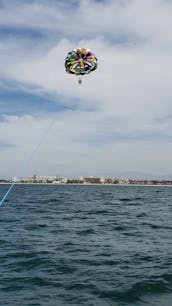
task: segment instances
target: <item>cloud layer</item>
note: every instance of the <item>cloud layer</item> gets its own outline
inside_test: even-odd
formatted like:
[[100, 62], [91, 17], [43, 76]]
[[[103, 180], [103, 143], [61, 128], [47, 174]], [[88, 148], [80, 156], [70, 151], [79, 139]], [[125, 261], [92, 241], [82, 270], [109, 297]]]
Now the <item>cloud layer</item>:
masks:
[[[172, 38], [170, 34], [172, 6], [171, 2], [166, 0], [152, 0], [141, 3], [135, 0], [113, 1], [95, 1], [91, 0], [71, 1], [67, 4], [61, 1], [50, 1], [2, 1], [0, 11], [0, 85], [1, 89], [0, 104], [1, 117], [0, 126], [0, 145], [1, 177], [16, 176], [22, 164], [36, 148], [50, 121], [54, 119], [54, 125], [35, 154], [27, 170], [26, 175], [35, 173], [42, 174], [58, 174], [67, 176], [90, 175], [124, 176], [133, 171], [143, 176], [153, 175], [157, 177], [171, 173], [171, 126], [172, 106], [171, 102], [172, 90], [171, 83], [172, 75], [171, 64]], [[74, 76], [67, 75], [64, 70], [64, 59], [68, 51], [79, 46], [85, 46], [94, 50], [99, 62], [99, 69], [90, 75], [83, 78], [83, 86], [78, 87], [77, 80]]]

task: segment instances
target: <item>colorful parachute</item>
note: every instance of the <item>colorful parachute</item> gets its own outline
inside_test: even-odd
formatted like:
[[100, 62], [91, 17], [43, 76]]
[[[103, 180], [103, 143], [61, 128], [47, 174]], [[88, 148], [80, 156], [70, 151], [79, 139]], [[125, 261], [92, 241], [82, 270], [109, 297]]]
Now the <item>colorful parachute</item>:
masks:
[[68, 53], [66, 58], [65, 60], [65, 64], [66, 72], [80, 76], [87, 74], [88, 74], [93, 71], [97, 68], [97, 58], [96, 58], [94, 53], [89, 49], [83, 48], [79, 48], [73, 50]]

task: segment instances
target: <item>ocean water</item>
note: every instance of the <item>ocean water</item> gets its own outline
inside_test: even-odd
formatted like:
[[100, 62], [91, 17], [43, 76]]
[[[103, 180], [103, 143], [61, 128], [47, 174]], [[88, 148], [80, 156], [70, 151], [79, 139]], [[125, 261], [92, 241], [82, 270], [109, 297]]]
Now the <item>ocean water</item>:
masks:
[[[127, 305], [146, 306], [172, 306], [172, 187], [114, 186], [79, 186], [69, 185], [65, 186], [41, 185], [16, 185], [4, 205], [0, 207], [0, 305], [27, 306], [67, 306], [71, 305], [96, 306], [122, 306]], [[7, 189], [8, 185], [0, 185], [0, 197]]]

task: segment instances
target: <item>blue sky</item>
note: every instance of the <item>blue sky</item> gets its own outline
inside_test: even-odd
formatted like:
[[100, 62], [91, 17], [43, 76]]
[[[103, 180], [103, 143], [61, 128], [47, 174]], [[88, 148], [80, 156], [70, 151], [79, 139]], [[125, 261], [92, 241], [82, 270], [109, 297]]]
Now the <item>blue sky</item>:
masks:
[[[172, 92], [171, 81], [172, 77], [171, 66], [172, 37], [169, 30], [172, 26], [172, 3], [167, 0], [151, 0], [147, 1], [127, 0], [108, 0], [104, 1], [86, 0], [67, 1], [43, 0], [24, 1], [14, 0], [0, 1], [0, 170], [0, 177], [8, 177], [17, 176], [22, 164], [29, 157], [53, 119], [54, 123], [45, 140], [35, 154], [25, 174], [26, 176], [35, 173], [42, 175], [51, 175], [58, 174], [62, 176], [73, 177], [84, 175], [127, 176], [131, 173], [139, 177], [164, 177], [172, 174], [171, 161], [172, 146], [171, 141]], [[91, 48], [97, 55], [99, 66], [97, 71], [83, 78], [83, 86], [78, 87], [77, 78], [65, 73], [64, 60], [68, 51], [79, 46]]]

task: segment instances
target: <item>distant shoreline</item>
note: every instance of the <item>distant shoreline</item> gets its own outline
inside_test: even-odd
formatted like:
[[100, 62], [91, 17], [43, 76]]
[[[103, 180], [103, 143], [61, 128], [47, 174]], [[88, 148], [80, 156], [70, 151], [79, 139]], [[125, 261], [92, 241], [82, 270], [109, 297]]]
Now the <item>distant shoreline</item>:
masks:
[[147, 187], [172, 187], [172, 184], [153, 184], [117, 184], [109, 183], [104, 184], [92, 183], [83, 184], [85, 183], [62, 183], [58, 184], [48, 183], [17, 183], [11, 182], [13, 183], [7, 182], [0, 182], [0, 185], [12, 185], [10, 184], [19, 185], [44, 185], [61, 186], [66, 186], [70, 185], [75, 186], [108, 186], [121, 186], [137, 187], [135, 186], [142, 187], [140, 186]]

